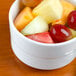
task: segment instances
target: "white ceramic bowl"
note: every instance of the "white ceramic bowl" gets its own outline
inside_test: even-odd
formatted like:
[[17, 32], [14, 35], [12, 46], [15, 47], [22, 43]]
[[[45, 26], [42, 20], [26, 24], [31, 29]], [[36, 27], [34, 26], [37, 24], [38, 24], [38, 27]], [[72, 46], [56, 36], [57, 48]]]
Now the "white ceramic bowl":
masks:
[[13, 22], [16, 16], [20, 10], [20, 1], [18, 0], [16, 0], [11, 7], [9, 13], [9, 21], [10, 27], [11, 41], [11, 45], [13, 50], [15, 54], [21, 61], [30, 66], [38, 69], [49, 70], [60, 68], [68, 64], [73, 60], [75, 56], [74, 55], [74, 50], [76, 47], [76, 38], [73, 39], [65, 42], [64, 43], [52, 44], [46, 44], [37, 42], [29, 39], [22, 35], [15, 27]]
[[66, 0], [69, 2], [76, 6], [76, 0]]

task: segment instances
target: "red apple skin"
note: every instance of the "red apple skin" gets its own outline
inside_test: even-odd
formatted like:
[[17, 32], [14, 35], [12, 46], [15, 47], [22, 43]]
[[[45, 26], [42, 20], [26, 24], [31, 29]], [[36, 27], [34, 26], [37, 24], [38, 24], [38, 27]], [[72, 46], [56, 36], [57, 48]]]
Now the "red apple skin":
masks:
[[28, 38], [38, 42], [45, 43], [54, 43], [54, 42], [49, 32], [42, 32], [44, 33], [39, 33], [31, 35], [25, 36]]

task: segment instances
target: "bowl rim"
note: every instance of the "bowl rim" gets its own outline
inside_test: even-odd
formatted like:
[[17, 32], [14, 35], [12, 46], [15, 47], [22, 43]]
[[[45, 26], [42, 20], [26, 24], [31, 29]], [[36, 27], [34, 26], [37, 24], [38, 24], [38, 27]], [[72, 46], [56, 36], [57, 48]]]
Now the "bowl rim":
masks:
[[70, 40], [60, 43], [52, 44], [43, 43], [32, 40], [26, 37], [18, 31], [14, 25], [14, 22], [13, 22], [11, 13], [12, 9], [14, 6], [14, 4], [15, 6], [17, 1], [18, 0], [14, 1], [10, 8], [9, 13], [9, 22], [10, 26], [12, 26], [15, 30], [21, 37], [22, 38], [23, 38], [32, 43], [43, 46], [52, 46], [53, 47], [58, 46], [62, 46], [67, 45], [71, 43], [76, 41], [76, 38], [74, 38]]

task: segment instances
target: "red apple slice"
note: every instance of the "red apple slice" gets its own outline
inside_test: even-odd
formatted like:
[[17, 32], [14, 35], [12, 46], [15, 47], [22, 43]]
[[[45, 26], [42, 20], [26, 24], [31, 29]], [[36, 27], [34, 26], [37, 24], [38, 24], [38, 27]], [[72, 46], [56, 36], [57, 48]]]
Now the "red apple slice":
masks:
[[39, 42], [46, 43], [54, 43], [51, 37], [49, 32], [45, 32], [43, 33], [39, 33], [31, 35], [25, 36], [28, 37], [28, 38]]

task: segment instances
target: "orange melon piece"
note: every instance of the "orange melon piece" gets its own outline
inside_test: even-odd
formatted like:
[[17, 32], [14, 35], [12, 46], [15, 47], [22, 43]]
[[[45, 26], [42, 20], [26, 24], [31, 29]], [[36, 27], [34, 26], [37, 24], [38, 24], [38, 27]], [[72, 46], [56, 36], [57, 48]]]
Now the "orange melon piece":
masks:
[[61, 0], [61, 1], [63, 8], [63, 13], [62, 18], [53, 22], [52, 21], [52, 25], [57, 24], [61, 24], [65, 25], [67, 21], [67, 17], [70, 13], [71, 12], [74, 10], [75, 10], [75, 6], [68, 2], [63, 0]]
[[56, 24], [60, 24], [65, 25], [65, 21], [61, 19], [55, 21], [54, 22], [53, 20], [52, 25]]
[[33, 16], [32, 11], [30, 7], [25, 7], [16, 18], [14, 22], [16, 28], [20, 31], [30, 22], [32, 21], [34, 17]]
[[34, 7], [38, 5], [42, 0], [21, 0], [24, 5], [30, 7]]

